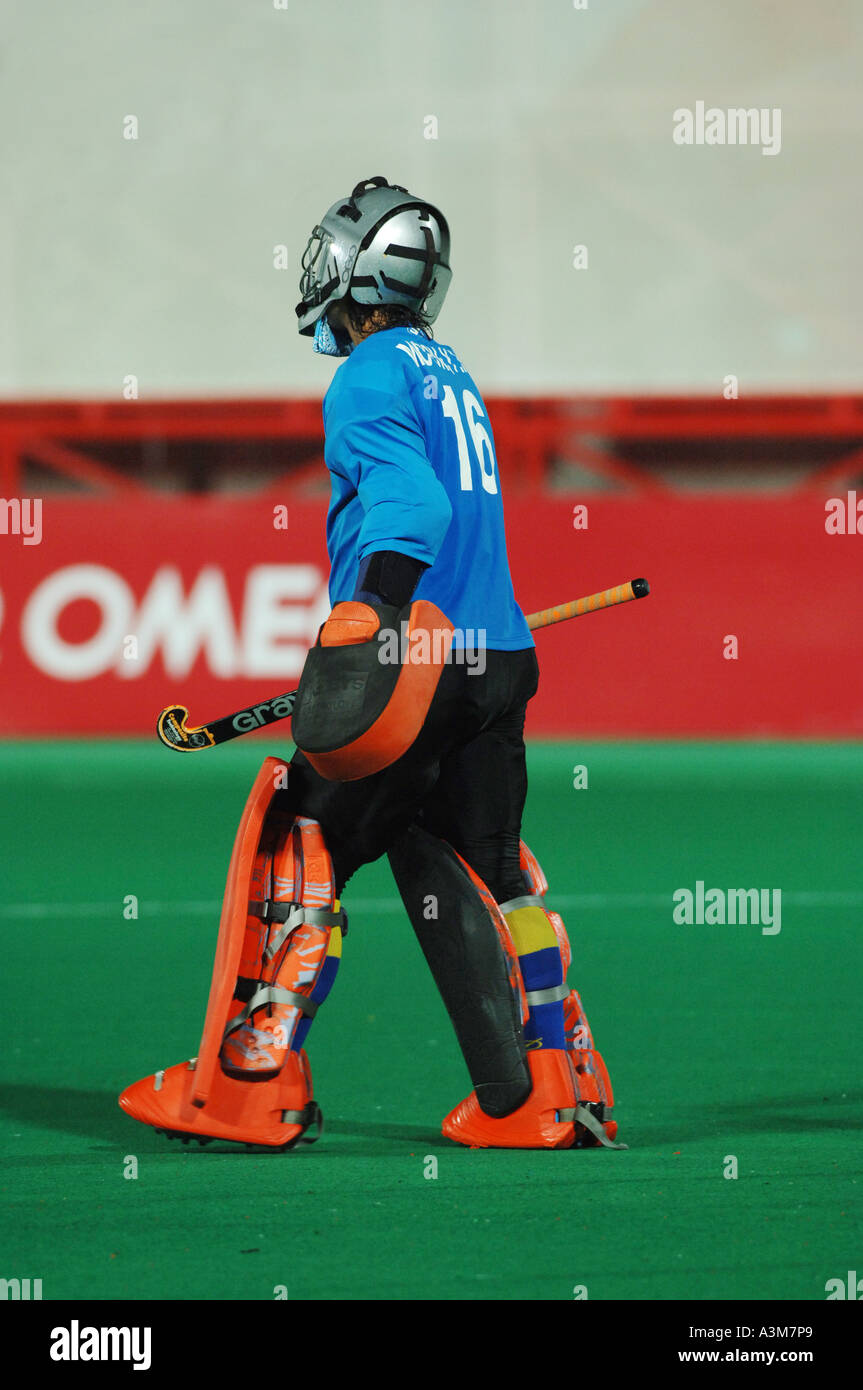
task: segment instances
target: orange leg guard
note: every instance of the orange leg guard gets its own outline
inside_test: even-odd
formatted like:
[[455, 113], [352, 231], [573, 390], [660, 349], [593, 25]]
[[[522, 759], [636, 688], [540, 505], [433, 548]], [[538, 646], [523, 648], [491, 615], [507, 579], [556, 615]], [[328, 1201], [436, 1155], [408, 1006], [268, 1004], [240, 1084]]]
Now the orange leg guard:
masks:
[[255, 780], [238, 829], [228, 873], [209, 1000], [198, 1056], [133, 1084], [120, 1096], [119, 1105], [133, 1118], [184, 1141], [219, 1139], [283, 1149], [318, 1138], [321, 1127], [320, 1110], [314, 1101], [309, 1061], [301, 1045], [315, 1010], [331, 987], [347, 919], [335, 903], [332, 866], [317, 823], [299, 818], [294, 821], [271, 810], [272, 799], [282, 785], [283, 763], [268, 757]]
[[[567, 1051], [574, 1074], [577, 1103], [583, 1110], [576, 1122], [576, 1147], [613, 1146], [617, 1133], [617, 1123], [613, 1119], [613, 1091], [605, 1063], [596, 1049], [588, 1021], [578, 992], [572, 988], [564, 1002], [564, 1010]], [[541, 867], [528, 846], [520, 841], [520, 864], [529, 891], [539, 899], [543, 899], [548, 890], [547, 880]], [[543, 906], [552, 925], [561, 951], [564, 979], [571, 963], [571, 947], [564, 923], [559, 914], [547, 908]]]
[[[595, 1047], [578, 992], [570, 990], [564, 1001], [566, 1050], [530, 1046], [526, 1054], [534, 1089], [518, 1110], [498, 1119], [483, 1113], [474, 1092], [450, 1113], [443, 1123], [443, 1136], [470, 1147], [531, 1148], [558, 1148], [627, 1147], [616, 1143], [617, 1124], [613, 1119], [613, 1094], [605, 1063]], [[541, 901], [548, 888], [542, 869], [526, 845], [521, 843], [521, 863], [528, 895], [503, 906], [515, 912], [522, 906], [542, 907], [552, 926], [561, 954], [564, 978], [571, 961], [571, 948], [560, 914], [549, 912]]]

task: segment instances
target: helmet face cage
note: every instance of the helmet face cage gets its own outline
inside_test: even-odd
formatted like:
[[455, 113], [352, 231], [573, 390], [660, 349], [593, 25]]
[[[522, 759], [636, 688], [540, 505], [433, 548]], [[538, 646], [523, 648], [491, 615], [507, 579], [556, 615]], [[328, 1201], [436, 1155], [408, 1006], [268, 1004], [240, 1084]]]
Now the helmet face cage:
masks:
[[[302, 274], [299, 286], [304, 308], [317, 309], [345, 294], [349, 275], [345, 279], [340, 261], [344, 255], [344, 249], [333, 234], [323, 225], [318, 225], [314, 229], [305, 249], [302, 260]], [[352, 249], [355, 256], [356, 250], [355, 245]]]
[[395, 304], [422, 311], [431, 323], [437, 317], [451, 279], [448, 226], [442, 215], [429, 204], [411, 197], [404, 189], [377, 178], [356, 186], [350, 198], [334, 204], [312, 233], [302, 258], [301, 303], [296, 306], [299, 333], [310, 335], [329, 304], [351, 293], [356, 302], [369, 306]]
[[315, 226], [302, 257], [302, 274], [299, 289], [304, 301], [311, 302], [315, 294], [324, 282], [322, 271], [325, 267], [329, 247], [332, 243], [332, 239], [321, 226]]

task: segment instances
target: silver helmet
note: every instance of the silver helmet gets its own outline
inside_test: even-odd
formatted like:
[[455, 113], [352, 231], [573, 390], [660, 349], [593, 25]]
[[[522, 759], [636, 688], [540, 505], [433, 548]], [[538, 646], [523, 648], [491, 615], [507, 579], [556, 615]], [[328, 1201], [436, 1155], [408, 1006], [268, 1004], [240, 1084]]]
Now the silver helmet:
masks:
[[449, 230], [443, 215], [431, 205], [379, 176], [357, 183], [349, 198], [335, 202], [312, 233], [302, 259], [301, 302], [296, 306], [299, 334], [313, 335], [318, 320], [330, 304], [350, 293], [355, 302], [365, 305], [401, 305], [421, 312], [432, 323], [439, 313], [451, 279]]

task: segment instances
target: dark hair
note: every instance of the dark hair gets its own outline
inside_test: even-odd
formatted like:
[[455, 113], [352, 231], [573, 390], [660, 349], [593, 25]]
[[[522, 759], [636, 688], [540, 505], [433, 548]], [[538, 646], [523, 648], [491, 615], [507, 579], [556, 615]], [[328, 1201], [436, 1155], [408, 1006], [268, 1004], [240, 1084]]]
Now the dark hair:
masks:
[[414, 327], [432, 339], [431, 323], [424, 313], [406, 306], [389, 304], [385, 305], [368, 305], [358, 304], [349, 293], [342, 299], [348, 319], [356, 332], [362, 332], [366, 323], [371, 322], [370, 332], [375, 332], [398, 327]]

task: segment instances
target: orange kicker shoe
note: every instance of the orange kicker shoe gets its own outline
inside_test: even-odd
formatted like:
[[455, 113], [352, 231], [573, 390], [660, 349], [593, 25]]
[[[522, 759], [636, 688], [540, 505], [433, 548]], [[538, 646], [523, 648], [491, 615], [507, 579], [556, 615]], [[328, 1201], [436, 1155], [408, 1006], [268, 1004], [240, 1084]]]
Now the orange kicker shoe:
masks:
[[298, 1143], [314, 1143], [322, 1131], [322, 1113], [312, 1097], [311, 1071], [305, 1051], [298, 1054], [290, 1051], [281, 1072], [270, 1080], [235, 1080], [216, 1068], [207, 1102], [203, 1107], [192, 1102], [196, 1058], [168, 1068], [129, 1086], [118, 1099], [122, 1109], [133, 1118], [187, 1144], [192, 1138], [202, 1145], [215, 1140], [286, 1150]]
[[573, 1111], [577, 1103], [573, 1078], [567, 1054], [559, 1049], [530, 1049], [526, 1054], [534, 1088], [524, 1103], [509, 1115], [502, 1118], [492, 1118], [482, 1111], [474, 1091], [445, 1118], [442, 1128], [443, 1136], [469, 1147], [535, 1148], [571, 1148], [575, 1141], [575, 1124], [571, 1121], [560, 1121], [557, 1114], [561, 1109]]
[[627, 1145], [616, 1143], [617, 1123], [611, 1119], [612, 1107], [607, 1103], [603, 1083], [607, 1083], [607, 1073], [598, 1053], [571, 1054], [557, 1049], [533, 1049], [526, 1052], [534, 1089], [525, 1102], [508, 1116], [497, 1119], [489, 1116], [480, 1108], [475, 1091], [447, 1116], [442, 1125], [443, 1136], [469, 1147], [531, 1148], [579, 1148], [604, 1147], [626, 1150]]

